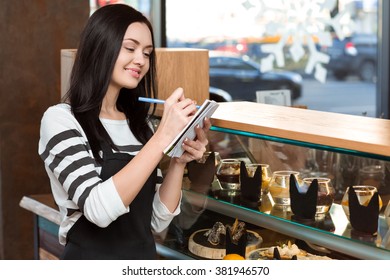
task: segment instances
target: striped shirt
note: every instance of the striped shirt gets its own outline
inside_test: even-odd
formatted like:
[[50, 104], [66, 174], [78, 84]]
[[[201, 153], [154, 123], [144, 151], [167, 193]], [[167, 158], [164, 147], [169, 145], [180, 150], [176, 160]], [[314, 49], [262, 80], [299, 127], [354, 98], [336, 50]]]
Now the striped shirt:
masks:
[[[112, 177], [103, 182], [99, 176], [102, 168], [96, 162], [86, 136], [81, 126], [71, 112], [70, 105], [62, 103], [49, 108], [42, 117], [38, 153], [42, 159], [51, 184], [51, 188], [55, 201], [59, 208], [61, 219], [59, 234], [59, 242], [65, 246], [67, 233], [77, 220], [83, 215], [91, 222], [101, 227], [106, 227], [120, 216], [131, 211], [131, 205], [127, 208], [123, 203], [116, 189]], [[126, 120], [116, 120], [100, 119], [103, 125], [121, 153], [136, 155], [143, 146], [133, 135]], [[174, 217], [180, 213], [180, 206], [172, 214], [161, 201], [158, 190], [161, 184], [157, 183], [153, 203], [153, 210], [151, 226], [153, 231], [160, 232], [166, 228]], [[162, 173], [158, 168], [158, 182], [162, 181]]]

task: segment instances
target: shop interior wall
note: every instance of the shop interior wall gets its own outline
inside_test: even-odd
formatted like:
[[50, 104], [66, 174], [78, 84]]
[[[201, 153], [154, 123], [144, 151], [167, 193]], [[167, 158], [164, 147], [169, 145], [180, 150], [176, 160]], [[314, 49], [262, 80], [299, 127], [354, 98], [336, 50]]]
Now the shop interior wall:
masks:
[[80, 33], [89, 15], [89, 0], [24, 0], [12, 1], [0, 0], [0, 32], [1, 36], [0, 51], [0, 259], [33, 259], [33, 214], [19, 207], [19, 202], [23, 196], [35, 194], [50, 193], [50, 186], [42, 162], [37, 154], [40, 120], [44, 111], [51, 105], [60, 102], [60, 50], [66, 48], [76, 48]]

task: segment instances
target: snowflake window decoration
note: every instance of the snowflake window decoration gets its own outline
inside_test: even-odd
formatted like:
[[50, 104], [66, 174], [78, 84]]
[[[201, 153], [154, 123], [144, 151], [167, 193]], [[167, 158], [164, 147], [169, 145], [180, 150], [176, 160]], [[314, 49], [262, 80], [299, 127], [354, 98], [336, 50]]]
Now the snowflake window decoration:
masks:
[[263, 44], [260, 49], [268, 55], [261, 60], [261, 72], [265, 72], [273, 69], [275, 62], [277, 67], [285, 67], [285, 54], [284, 50], [286, 47], [294, 62], [299, 62], [304, 57], [306, 52], [309, 57], [305, 69], [305, 74], [313, 74], [316, 79], [321, 82], [325, 82], [326, 78], [327, 72], [323, 64], [327, 64], [331, 58], [326, 54], [320, 51], [321, 47], [327, 47], [332, 45], [332, 36], [329, 30], [332, 29], [337, 37], [342, 40], [352, 31], [353, 24], [347, 4], [344, 10], [331, 17], [331, 13], [337, 5], [338, 0], [246, 0], [242, 4], [246, 10], [255, 9], [259, 11], [259, 17], [266, 19], [266, 35], [271, 35], [280, 34], [280, 38], [278, 42], [273, 44]]

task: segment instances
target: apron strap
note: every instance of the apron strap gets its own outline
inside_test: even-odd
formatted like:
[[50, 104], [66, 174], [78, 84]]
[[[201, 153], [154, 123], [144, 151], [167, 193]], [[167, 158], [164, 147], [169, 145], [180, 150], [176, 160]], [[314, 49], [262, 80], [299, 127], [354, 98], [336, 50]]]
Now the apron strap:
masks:
[[106, 158], [108, 158], [113, 155], [113, 152], [111, 147], [108, 143], [104, 142], [100, 142], [102, 143], [100, 145], [102, 150], [103, 156], [103, 161]]

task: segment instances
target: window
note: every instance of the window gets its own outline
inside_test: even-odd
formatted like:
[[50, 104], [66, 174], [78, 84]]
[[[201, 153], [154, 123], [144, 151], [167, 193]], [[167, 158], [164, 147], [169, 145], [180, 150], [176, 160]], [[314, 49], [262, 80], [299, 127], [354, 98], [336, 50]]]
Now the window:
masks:
[[[306, 105], [309, 109], [374, 117], [380, 116], [381, 109], [377, 107], [378, 57], [380, 45], [378, 43], [378, 25], [380, 18], [377, 0], [299, 1], [237, 0], [202, 0], [192, 1], [166, 0], [166, 36], [168, 47], [184, 47], [205, 48], [213, 52], [222, 52], [229, 56], [233, 55], [238, 56], [256, 66], [262, 76], [273, 79], [274, 85], [269, 89], [287, 88], [294, 92], [292, 103], [296, 105]], [[210, 86], [223, 89], [236, 99], [255, 101], [255, 90], [263, 90], [260, 79], [253, 79], [254, 86], [246, 95], [238, 97], [237, 91], [249, 85], [233, 86], [231, 80], [238, 75], [238, 61], [231, 64], [225, 63], [223, 67], [231, 70], [230, 76], [226, 77], [226, 82], [214, 79], [215, 71], [210, 71]], [[217, 62], [210, 59], [210, 68]], [[240, 61], [240, 65], [249, 66]]]

